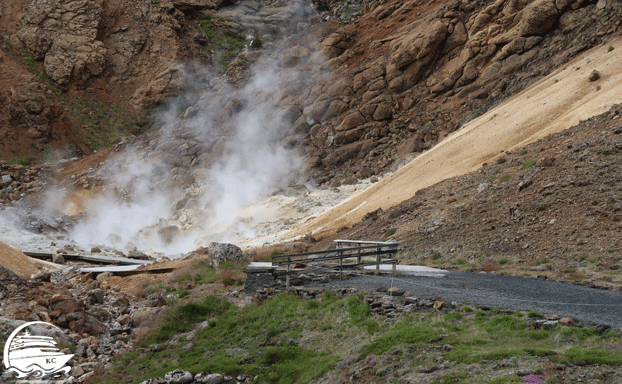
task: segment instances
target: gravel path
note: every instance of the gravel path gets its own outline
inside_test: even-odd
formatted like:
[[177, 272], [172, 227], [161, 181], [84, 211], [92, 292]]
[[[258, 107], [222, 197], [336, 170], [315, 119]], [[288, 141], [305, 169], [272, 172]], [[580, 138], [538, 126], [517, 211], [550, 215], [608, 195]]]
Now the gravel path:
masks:
[[615, 327], [622, 327], [622, 292], [596, 289], [561, 282], [513, 276], [457, 272], [449, 272], [445, 278], [431, 277], [401, 276], [392, 278], [388, 276], [364, 276], [352, 278], [342, 281], [331, 282], [329, 286], [346, 287], [354, 287], [371, 292], [381, 287], [397, 287], [422, 298], [438, 297], [450, 302], [454, 301], [476, 305], [522, 310], [534, 310], [543, 314], [556, 314], [562, 317], [567, 317]]

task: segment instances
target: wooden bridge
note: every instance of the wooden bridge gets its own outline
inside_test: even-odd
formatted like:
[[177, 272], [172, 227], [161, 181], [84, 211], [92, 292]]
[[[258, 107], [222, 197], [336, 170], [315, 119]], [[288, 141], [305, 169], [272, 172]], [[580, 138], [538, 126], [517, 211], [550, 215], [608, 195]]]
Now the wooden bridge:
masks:
[[357, 240], [335, 240], [336, 248], [328, 250], [272, 256], [273, 265], [287, 267], [286, 282], [288, 288], [289, 286], [290, 275], [301, 272], [295, 268], [295, 264], [316, 264], [315, 271], [328, 270], [333, 270], [338, 267], [340, 279], [343, 279], [343, 269], [362, 268], [366, 266], [375, 265], [378, 272], [380, 264], [393, 264], [392, 273], [395, 273], [397, 262], [398, 242], [367, 241]]

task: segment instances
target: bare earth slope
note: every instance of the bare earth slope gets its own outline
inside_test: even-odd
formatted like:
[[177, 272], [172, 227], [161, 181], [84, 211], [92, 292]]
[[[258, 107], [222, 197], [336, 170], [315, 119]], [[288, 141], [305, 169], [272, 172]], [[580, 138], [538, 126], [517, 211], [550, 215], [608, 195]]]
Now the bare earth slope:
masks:
[[[618, 37], [607, 46], [601, 46], [587, 52], [493, 110], [474, 120], [427, 152], [382, 181], [330, 210], [309, 220], [291, 231], [286, 237], [291, 237], [312, 233], [333, 233], [341, 228], [350, 226], [359, 221], [368, 213], [380, 208], [385, 210], [415, 195], [417, 191], [446, 179], [478, 169], [484, 162], [489, 161], [504, 151], [528, 144], [548, 135], [567, 129], [581, 120], [607, 111], [612, 105], [621, 101], [622, 83], [622, 69], [619, 64], [622, 54], [622, 40]], [[599, 70], [601, 78], [593, 83], [588, 78], [593, 70]]]

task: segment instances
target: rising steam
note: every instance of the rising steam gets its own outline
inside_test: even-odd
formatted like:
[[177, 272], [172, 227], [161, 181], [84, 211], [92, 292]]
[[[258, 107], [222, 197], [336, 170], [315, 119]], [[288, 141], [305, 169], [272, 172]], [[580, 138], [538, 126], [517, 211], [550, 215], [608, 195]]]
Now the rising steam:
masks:
[[[173, 105], [159, 118], [163, 126], [159, 136], [144, 146], [137, 146], [99, 170], [101, 175], [107, 174], [107, 191], [86, 204], [86, 216], [70, 231], [70, 237], [83, 247], [107, 245], [117, 248], [127, 247], [178, 255], [213, 241], [234, 241], [254, 236], [254, 231], [239, 211], [258, 201], [277, 189], [293, 181], [304, 172], [300, 155], [282, 145], [282, 140], [292, 133], [292, 124], [301, 114], [300, 107], [289, 105], [284, 99], [302, 88], [318, 75], [318, 55], [307, 54], [300, 60], [286, 62], [272, 50], [255, 58], [256, 62], [248, 71], [251, 75], [245, 86], [235, 89], [221, 77], [212, 79], [195, 104], [188, 109]], [[310, 7], [298, 4], [290, 9], [308, 17]], [[200, 83], [205, 79], [187, 78], [188, 83]], [[186, 152], [195, 152], [192, 161], [182, 155]], [[190, 176], [194, 182], [189, 186], [183, 184]], [[293, 23], [299, 23], [300, 19], [291, 18]], [[182, 147], [182, 154], [176, 153]]]

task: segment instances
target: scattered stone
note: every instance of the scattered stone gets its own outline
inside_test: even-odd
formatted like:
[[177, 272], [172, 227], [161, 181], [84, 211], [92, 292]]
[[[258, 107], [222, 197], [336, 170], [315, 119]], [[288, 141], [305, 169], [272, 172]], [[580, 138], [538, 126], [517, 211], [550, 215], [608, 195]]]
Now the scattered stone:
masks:
[[90, 291], [89, 290], [88, 296], [88, 300], [90, 304], [100, 304], [104, 302], [105, 292], [102, 288], [97, 288]]
[[63, 264], [65, 261], [64, 257], [62, 255], [58, 254], [54, 254], [52, 257], [52, 261], [55, 263], [59, 264]]
[[168, 381], [168, 383], [173, 384], [187, 384], [193, 382], [193, 376], [191, 372], [178, 369], [170, 372], [165, 375], [164, 379]]

